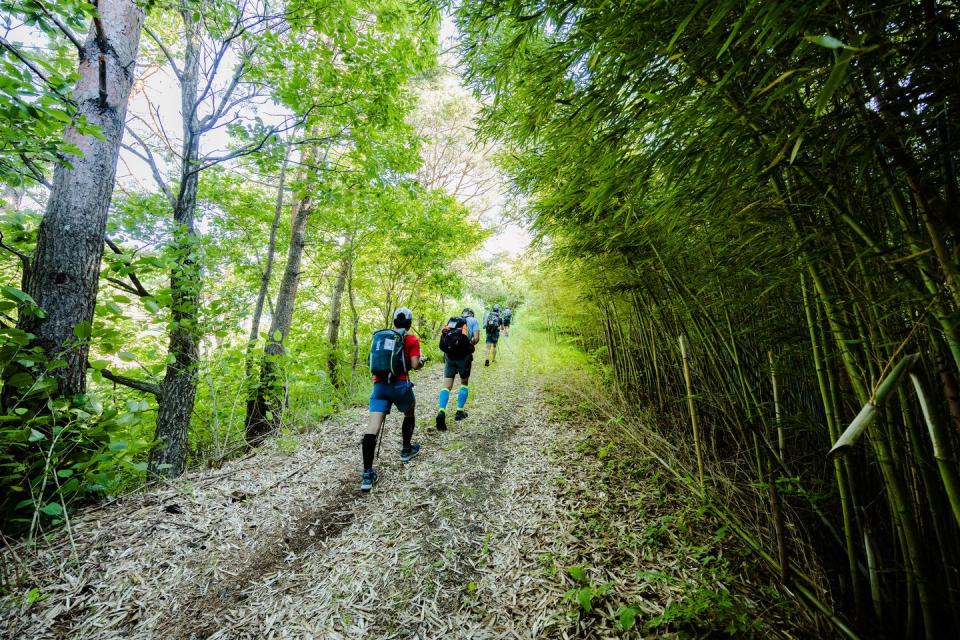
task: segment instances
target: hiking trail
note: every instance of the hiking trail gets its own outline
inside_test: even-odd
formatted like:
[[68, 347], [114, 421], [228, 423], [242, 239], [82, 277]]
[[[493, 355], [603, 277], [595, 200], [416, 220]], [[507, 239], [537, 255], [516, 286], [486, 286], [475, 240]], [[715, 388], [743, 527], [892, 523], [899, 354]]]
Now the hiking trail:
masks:
[[[3, 551], [7, 570], [21, 563], [20, 588], [0, 602], [0, 629], [10, 638], [514, 638], [623, 636], [614, 628], [624, 602], [636, 608], [637, 621], [654, 618], [681, 598], [699, 561], [670, 551], [677, 543], [663, 511], [677, 508], [661, 490], [642, 484], [650, 469], [636, 475], [638, 486], [613, 487], [589, 434], [559, 419], [546, 398], [545, 379], [536, 373], [507, 337], [499, 361], [488, 369], [475, 362], [467, 421], [449, 421], [446, 434], [433, 429], [442, 366], [433, 365], [414, 377], [418, 402], [415, 440], [424, 445], [419, 457], [407, 464], [400, 463], [400, 415], [388, 416], [378, 461], [380, 480], [369, 495], [359, 492], [360, 440], [367, 408], [348, 408], [291, 440], [277, 440], [218, 469], [194, 472], [173, 483], [74, 514], [71, 525], [29, 552], [17, 545]], [[721, 587], [758, 616], [748, 630], [789, 637], [793, 625], [753, 599], [747, 577]], [[589, 524], [609, 519], [610, 531]], [[582, 589], [593, 589], [584, 610]]]

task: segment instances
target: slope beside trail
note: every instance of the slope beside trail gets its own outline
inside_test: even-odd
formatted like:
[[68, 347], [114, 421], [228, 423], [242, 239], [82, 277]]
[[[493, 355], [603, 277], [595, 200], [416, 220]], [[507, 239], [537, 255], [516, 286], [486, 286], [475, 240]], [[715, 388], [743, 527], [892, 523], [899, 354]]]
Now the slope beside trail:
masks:
[[[554, 419], [543, 389], [544, 380], [506, 337], [501, 361], [488, 369], [476, 362], [468, 418], [440, 434], [432, 428], [442, 367], [433, 366], [416, 376], [419, 457], [407, 464], [399, 462], [399, 415], [389, 416], [377, 465], [381, 480], [369, 495], [359, 493], [359, 440], [367, 414], [364, 408], [347, 409], [293, 440], [286, 438], [215, 470], [193, 473], [175, 483], [74, 515], [70, 532], [63, 530], [33, 551], [8, 546], [3, 555], [7, 575], [19, 570], [14, 589], [0, 600], [0, 634], [13, 638], [485, 638], [606, 637], [617, 635], [618, 610], [626, 603], [636, 608], [638, 620], [653, 619], [683, 599], [700, 562], [675, 551], [669, 526], [651, 538], [650, 523], [662, 523], [664, 509], [679, 509], [656, 488], [611, 486], [618, 481], [597, 455], [590, 436]], [[729, 589], [752, 619], [744, 629], [766, 636], [794, 634], [770, 604], [754, 602], [747, 579], [736, 585], [716, 584], [722, 594]], [[585, 608], [578, 596], [588, 587], [596, 592]], [[568, 570], [579, 562], [587, 576]], [[631, 506], [650, 499], [649, 509]]]

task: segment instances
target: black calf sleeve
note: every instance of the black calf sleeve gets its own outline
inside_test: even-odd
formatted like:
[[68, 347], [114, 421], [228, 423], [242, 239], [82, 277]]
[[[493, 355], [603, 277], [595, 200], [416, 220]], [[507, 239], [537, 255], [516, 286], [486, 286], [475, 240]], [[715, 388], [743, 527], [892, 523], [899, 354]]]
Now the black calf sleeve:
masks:
[[362, 451], [364, 471], [372, 468], [374, 459], [377, 440], [377, 436], [373, 434], [364, 434], [362, 441]]
[[411, 441], [415, 425], [415, 417], [411, 416], [405, 416], [402, 423], [402, 433], [403, 447], [407, 448], [411, 446]]

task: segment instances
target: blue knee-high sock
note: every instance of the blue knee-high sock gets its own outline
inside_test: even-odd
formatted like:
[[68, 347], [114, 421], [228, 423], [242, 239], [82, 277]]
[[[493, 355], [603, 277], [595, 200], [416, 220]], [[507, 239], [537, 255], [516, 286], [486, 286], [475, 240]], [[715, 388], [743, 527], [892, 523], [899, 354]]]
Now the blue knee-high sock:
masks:
[[457, 401], [457, 406], [458, 410], [464, 410], [469, 394], [469, 390], [467, 385], [461, 385], [458, 392]]
[[441, 412], [445, 412], [449, 400], [450, 394], [450, 389], [442, 388], [439, 393], [439, 409]]

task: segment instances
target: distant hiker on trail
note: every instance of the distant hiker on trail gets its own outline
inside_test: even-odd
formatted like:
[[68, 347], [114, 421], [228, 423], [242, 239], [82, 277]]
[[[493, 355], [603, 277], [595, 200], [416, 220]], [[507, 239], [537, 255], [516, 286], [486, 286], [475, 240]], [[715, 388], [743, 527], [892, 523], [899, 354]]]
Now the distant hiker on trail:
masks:
[[455, 420], [459, 421], [467, 417], [465, 408], [469, 393], [468, 384], [473, 362], [473, 354], [480, 337], [480, 327], [471, 308], [464, 308], [460, 317], [451, 317], [442, 330], [440, 340], [440, 348], [444, 353], [445, 364], [443, 386], [439, 393], [439, 409], [436, 421], [436, 428], [441, 431], [446, 431], [446, 410], [455, 376], [459, 374], [461, 385], [458, 392]]
[[504, 308], [502, 316], [502, 321], [504, 334], [505, 338], [509, 336], [509, 330], [512, 317], [512, 310], [509, 308]]
[[406, 308], [398, 308], [394, 315], [394, 329], [385, 329], [377, 332], [373, 335], [368, 365], [375, 380], [369, 403], [369, 415], [368, 426], [362, 440], [363, 469], [361, 491], [369, 491], [378, 477], [373, 465], [377, 447], [378, 435], [393, 404], [403, 413], [401, 461], [407, 462], [418, 454], [421, 445], [411, 442], [415, 424], [415, 404], [414, 385], [409, 379], [409, 372], [423, 368], [425, 360], [421, 355], [420, 339], [408, 332], [412, 325], [412, 311]]
[[496, 358], [496, 346], [499, 339], [502, 322], [499, 304], [494, 304], [492, 311], [488, 312], [484, 319], [484, 326], [486, 338], [486, 354], [484, 366], [489, 366], [491, 362], [495, 362]]

